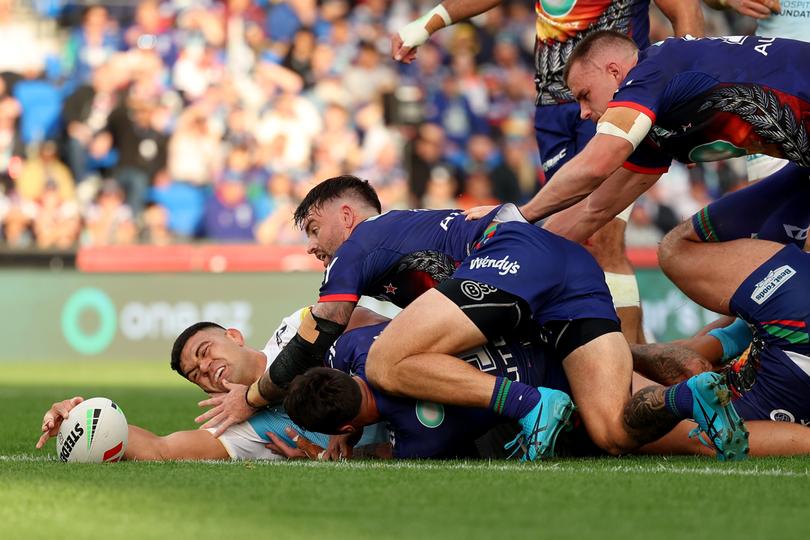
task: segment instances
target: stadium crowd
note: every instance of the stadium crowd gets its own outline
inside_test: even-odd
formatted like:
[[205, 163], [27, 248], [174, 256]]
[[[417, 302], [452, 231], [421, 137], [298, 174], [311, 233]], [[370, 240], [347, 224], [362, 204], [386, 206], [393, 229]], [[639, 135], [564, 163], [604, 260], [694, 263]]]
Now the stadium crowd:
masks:
[[[347, 172], [370, 179], [386, 208], [466, 208], [503, 201], [527, 201], [544, 181], [533, 133], [534, 98], [532, 55], [536, 19], [530, 3], [516, 0], [438, 35], [420, 51], [420, 61], [408, 66], [390, 61], [390, 34], [435, 2], [368, 0], [213, 1], [147, 0], [100, 5], [54, 1], [32, 3], [0, 0], [0, 73], [0, 246], [53, 248], [134, 243], [166, 244], [201, 239], [217, 242], [303, 243], [306, 237], [292, 226], [291, 212], [315, 182]], [[652, 246], [679, 221], [745, 181], [744, 164], [726, 161], [688, 169], [674, 163], [670, 173], [642, 198], [632, 214], [627, 243]], [[750, 20], [707, 11], [707, 35], [751, 32]], [[653, 16], [652, 40], [664, 38], [670, 30], [664, 17]]]

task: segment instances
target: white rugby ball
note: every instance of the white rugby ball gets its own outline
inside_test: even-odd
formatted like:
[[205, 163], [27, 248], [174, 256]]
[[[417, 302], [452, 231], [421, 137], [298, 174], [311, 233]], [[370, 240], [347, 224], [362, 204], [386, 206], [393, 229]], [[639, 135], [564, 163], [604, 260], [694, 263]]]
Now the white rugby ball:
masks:
[[67, 419], [63, 421], [56, 437], [56, 450], [58, 458], [64, 462], [97, 463], [119, 461], [123, 457], [128, 441], [128, 425], [124, 414], [116, 404], [107, 398], [97, 397], [84, 401], [71, 410]]

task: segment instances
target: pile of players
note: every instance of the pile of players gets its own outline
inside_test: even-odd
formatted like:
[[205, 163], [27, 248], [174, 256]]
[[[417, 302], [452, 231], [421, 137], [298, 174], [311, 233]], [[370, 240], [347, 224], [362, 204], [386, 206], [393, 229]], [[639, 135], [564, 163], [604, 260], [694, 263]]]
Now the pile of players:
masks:
[[[588, 21], [588, 30], [557, 40], [538, 36], [538, 142], [546, 160], [550, 146], [564, 150], [550, 167], [551, 180], [528, 204], [476, 209], [465, 215], [453, 210], [384, 212], [370, 183], [350, 175], [325, 180], [308, 193], [293, 217], [309, 238], [308, 251], [325, 264], [318, 302], [287, 318], [263, 351], [248, 348], [238, 330], [197, 323], [178, 337], [172, 352], [172, 368], [214, 396], [200, 404], [212, 408], [197, 419], [210, 429], [158, 437], [141, 429], [130, 441], [129, 458], [263, 457], [269, 453], [326, 458], [349, 457], [355, 445], [366, 453], [407, 459], [515, 455], [530, 461], [561, 454], [650, 452], [715, 453], [720, 460], [743, 460], [750, 452], [763, 455], [810, 452], [810, 392], [810, 306], [803, 280], [810, 279], [810, 256], [802, 250], [810, 222], [806, 198], [810, 180], [810, 79], [800, 59], [810, 58], [810, 44], [770, 37], [674, 38], [645, 48], [647, 2], [606, 2], [605, 9]], [[706, 207], [666, 236], [659, 250], [661, 268], [693, 301], [728, 317], [705, 334], [679, 344], [640, 345], [638, 293], [620, 253], [623, 224], [614, 220], [666, 171], [673, 158], [692, 164], [758, 152], [782, 159], [781, 167], [769, 176]], [[430, 34], [493, 3], [447, 0], [394, 36], [393, 57], [409, 63]], [[356, 306], [362, 295], [389, 301], [404, 309], [389, 322]], [[43, 420], [41, 446], [77, 399], [55, 404]], [[687, 12], [672, 20], [700, 35], [699, 10], [690, 19], [689, 2], [672, 2]], [[600, 262], [579, 243], [596, 235], [596, 242], [614, 242]], [[566, 13], [555, 18], [538, 3], [539, 29], [572, 20]], [[632, 390], [633, 368], [653, 380]], [[499, 442], [510, 430], [515, 437], [501, 449]], [[586, 134], [585, 121], [595, 122], [595, 131]], [[285, 412], [296, 425], [290, 432]]]

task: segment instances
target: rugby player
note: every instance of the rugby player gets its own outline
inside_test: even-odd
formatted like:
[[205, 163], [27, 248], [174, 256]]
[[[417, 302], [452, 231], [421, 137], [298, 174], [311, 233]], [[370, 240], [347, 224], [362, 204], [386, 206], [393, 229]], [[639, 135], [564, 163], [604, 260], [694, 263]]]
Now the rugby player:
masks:
[[377, 296], [406, 306], [374, 343], [369, 353], [366, 373], [370, 383], [386, 393], [450, 405], [489, 408], [505, 417], [519, 420], [529, 460], [551, 455], [550, 439], [571, 413], [571, 402], [556, 393], [480, 372], [453, 355], [528, 326], [541, 325], [565, 371], [589, 436], [604, 450], [616, 454], [628, 452], [667, 433], [680, 419], [693, 418], [714, 442], [720, 459], [742, 459], [747, 449], [745, 428], [727, 400], [727, 391], [720, 377], [707, 372], [673, 388], [650, 387], [630, 397], [632, 358], [618, 323], [601, 269], [583, 247], [523, 221], [512, 204], [499, 207], [477, 223], [463, 220], [457, 211], [394, 211], [381, 214], [378, 200], [368, 183], [348, 175], [327, 180], [312, 189], [296, 211], [296, 221], [307, 231], [310, 251], [326, 264], [319, 302], [267, 372], [243, 394], [235, 391], [209, 401], [216, 406], [199, 418], [222, 429], [251, 415], [253, 408], [282, 398], [293, 377], [321, 364], [325, 353], [340, 334], [361, 295]]
[[[124, 458], [129, 460], [270, 459], [280, 459], [279, 455], [266, 446], [271, 441], [293, 444], [294, 440], [285, 433], [285, 428], [292, 428], [319, 447], [307, 446], [308, 450], [318, 455], [328, 443], [328, 436], [307, 431], [295, 426], [281, 406], [259, 411], [246, 421], [229, 427], [218, 439], [208, 430], [187, 430], [160, 436], [135, 425], [129, 424], [128, 443]], [[192, 325], [177, 337], [172, 350], [171, 368], [209, 394], [224, 392], [230, 387], [249, 384], [261, 374], [278, 354], [282, 345], [291, 339], [307, 307], [287, 317], [261, 351], [247, 346], [240, 331], [232, 328], [226, 329], [214, 323], [203, 322]], [[55, 436], [62, 422], [73, 408], [84, 400], [79, 396], [56, 403], [45, 413], [41, 428], [42, 434], [35, 447], [42, 448], [49, 438]], [[381, 425], [367, 432], [358, 449], [363, 456], [375, 455], [381, 450], [384, 456], [388, 437]], [[351, 324], [371, 324], [385, 319], [367, 310], [359, 308]], [[302, 447], [304, 442], [296, 441]]]
[[674, 158], [687, 163], [711, 161], [758, 152], [784, 158], [801, 167], [810, 167], [810, 84], [802, 59], [810, 57], [810, 44], [792, 40], [751, 36], [693, 39], [668, 39], [640, 52], [632, 40], [617, 32], [597, 31], [584, 38], [569, 57], [564, 77], [581, 107], [581, 117], [597, 122], [597, 134], [582, 151], [558, 171], [547, 186], [520, 210], [529, 221], [536, 221], [578, 203], [573, 209], [553, 217], [547, 227], [580, 242], [620, 212], [659, 178]]
[[[591, 32], [604, 29], [615, 30], [629, 36], [641, 50], [649, 46], [649, 0], [569, 0], [558, 2], [535, 1], [537, 37], [535, 43], [535, 81], [537, 92], [535, 121], [536, 137], [542, 165], [547, 179], [553, 177], [557, 170], [581, 150], [595, 134], [595, 124], [580, 117], [578, 105], [563, 79], [563, 69], [573, 47]], [[624, 249], [624, 234], [631, 207], [627, 207], [617, 218], [597, 232], [588, 242], [588, 247], [604, 271], [625, 334], [631, 342], [643, 341], [639, 294], [635, 276]], [[408, 24], [392, 37], [392, 54], [396, 60], [409, 63], [414, 60], [418, 49], [435, 31], [484, 12], [499, 4], [501, 0], [446, 0], [420, 18]], [[676, 36], [703, 36], [703, 20], [699, 0], [656, 0], [655, 3], [670, 20]]]
[[[327, 354], [326, 367], [311, 369], [295, 379], [284, 401], [285, 408], [298, 425], [324, 433], [337, 434], [356, 434], [369, 424], [384, 422], [390, 431], [394, 458], [446, 458], [479, 457], [476, 440], [505, 419], [490, 409], [449, 406], [386, 394], [368, 383], [365, 367], [368, 351], [389, 322], [347, 331], [341, 336]], [[459, 355], [461, 359], [477, 370], [507, 378], [511, 383], [520, 382], [534, 386], [552, 387], [562, 391], [569, 391], [566, 379], [558, 364], [546, 362], [540, 341], [495, 339], [483, 346]], [[555, 446], [556, 432], [550, 445]]]
[[[760, 346], [756, 383], [735, 405], [746, 418], [772, 418], [779, 412], [782, 416], [806, 424], [810, 423], [810, 401], [807, 397], [810, 386], [810, 305], [807, 294], [810, 281], [810, 255], [802, 250], [810, 221], [810, 210], [806, 206], [807, 188], [794, 194], [788, 165], [771, 178], [719, 199], [669, 233], [661, 243], [659, 257], [662, 270], [692, 300], [715, 312], [738, 317], [750, 325]], [[744, 337], [733, 331], [720, 334], [726, 356]], [[798, 198], [796, 212], [784, 213], [782, 201]], [[803, 174], [804, 185], [810, 182], [806, 169]]]

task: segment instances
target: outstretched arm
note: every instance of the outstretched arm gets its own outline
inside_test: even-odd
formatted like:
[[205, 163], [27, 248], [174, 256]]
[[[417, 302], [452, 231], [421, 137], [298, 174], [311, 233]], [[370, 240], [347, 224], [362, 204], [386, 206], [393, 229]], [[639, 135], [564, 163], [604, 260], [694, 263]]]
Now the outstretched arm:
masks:
[[[144, 429], [133, 425], [128, 425], [128, 441], [124, 459], [131, 460], [189, 460], [212, 459], [228, 459], [229, 455], [223, 445], [207, 431], [199, 430], [175, 432], [165, 436], [159, 436]], [[78, 396], [70, 399], [55, 403], [51, 407], [44, 415], [41, 429], [42, 433], [36, 445], [37, 448], [42, 448], [50, 437], [55, 436], [63, 420], [67, 418], [70, 411], [84, 401], [82, 397]]]
[[671, 22], [675, 37], [681, 37], [688, 34], [694, 37], [701, 37], [705, 34], [703, 14], [699, 0], [654, 0], [657, 6]]
[[543, 189], [531, 200], [519, 209], [529, 222], [534, 222], [573, 205], [590, 195], [596, 189], [623, 164], [633, 151], [633, 145], [625, 139], [607, 134], [598, 133], [588, 143], [583, 150], [558, 170]]
[[434, 32], [457, 22], [485, 12], [499, 4], [503, 0], [446, 0], [428, 12], [417, 19], [409, 23], [392, 36], [392, 57], [396, 60], [405, 63], [410, 63], [415, 59], [418, 47], [425, 43]]
[[768, 18], [773, 13], [778, 14], [781, 10], [780, 0], [703, 0], [707, 5], [718, 10], [726, 10], [731, 9], [742, 15], [760, 19]]

